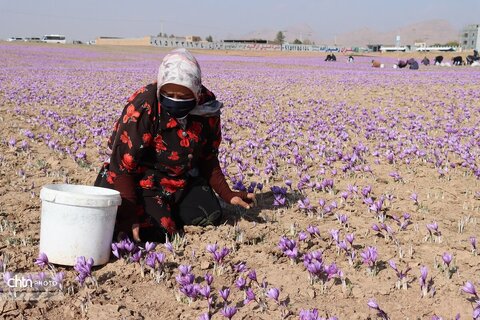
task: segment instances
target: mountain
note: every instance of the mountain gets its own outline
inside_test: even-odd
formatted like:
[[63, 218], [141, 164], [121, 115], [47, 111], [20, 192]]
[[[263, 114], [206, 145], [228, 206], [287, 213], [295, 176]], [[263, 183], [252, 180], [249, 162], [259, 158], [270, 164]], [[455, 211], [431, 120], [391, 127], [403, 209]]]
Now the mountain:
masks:
[[[400, 35], [400, 45], [411, 44], [418, 42], [426, 42], [430, 45], [437, 43], [443, 44], [452, 41], [459, 40], [460, 31], [456, 29], [446, 20], [429, 20], [408, 25], [391, 30], [377, 30], [366, 27], [361, 28], [337, 35], [336, 38], [336, 44], [340, 46], [365, 46], [369, 44], [395, 45], [396, 36]], [[288, 26], [284, 29], [287, 41], [292, 43], [294, 39], [304, 40], [307, 39], [314, 41], [319, 44], [324, 44], [333, 45], [333, 40], [325, 41], [320, 40], [321, 36], [312, 28], [307, 24], [300, 24], [296, 25]], [[266, 28], [247, 33], [242, 36], [237, 36], [237, 39], [259, 39], [274, 40], [278, 31], [273, 29]], [[232, 39], [235, 36], [230, 35]]]
[[438, 43], [443, 44], [452, 41], [459, 41], [459, 30], [455, 29], [447, 20], [432, 20], [422, 22], [416, 23], [401, 27], [395, 30], [384, 31], [374, 30], [367, 28], [363, 28], [350, 32], [338, 35], [337, 38], [337, 44], [341, 46], [364, 46], [368, 44], [373, 44], [394, 45], [397, 34], [400, 36], [400, 45], [413, 44], [416, 42], [427, 42], [427, 44], [432, 45]]
[[309, 25], [305, 23], [306, 24], [300, 24], [288, 26], [281, 30], [276, 30], [267, 28], [250, 32], [239, 37], [242, 39], [257, 39], [274, 40], [278, 32], [280, 31], [284, 32], [287, 41], [292, 42], [296, 39], [303, 40], [309, 39], [311, 40], [316, 38], [315, 32]]

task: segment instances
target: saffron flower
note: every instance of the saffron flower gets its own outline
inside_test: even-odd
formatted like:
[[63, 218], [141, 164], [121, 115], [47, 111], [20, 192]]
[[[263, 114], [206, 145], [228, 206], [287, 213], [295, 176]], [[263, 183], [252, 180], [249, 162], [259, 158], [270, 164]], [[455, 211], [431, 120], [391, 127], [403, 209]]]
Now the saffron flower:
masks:
[[278, 303], [279, 301], [278, 302], [280, 292], [278, 288], [272, 288], [268, 290], [266, 294], [267, 296], [268, 297], [274, 300]]
[[237, 310], [236, 307], [224, 306], [224, 307], [221, 311], [221, 313], [225, 318], [232, 319], [232, 317], [236, 314]]
[[230, 292], [230, 288], [227, 288], [219, 290], [219, 294], [224, 301], [227, 302]]
[[463, 291], [474, 296], [474, 297], [478, 299], [478, 294], [477, 294], [475, 286], [469, 281], [467, 281], [465, 285], [462, 288]]
[[43, 269], [49, 265], [49, 261], [47, 255], [45, 253], [41, 252], [38, 257], [34, 263], [34, 264], [39, 266]]

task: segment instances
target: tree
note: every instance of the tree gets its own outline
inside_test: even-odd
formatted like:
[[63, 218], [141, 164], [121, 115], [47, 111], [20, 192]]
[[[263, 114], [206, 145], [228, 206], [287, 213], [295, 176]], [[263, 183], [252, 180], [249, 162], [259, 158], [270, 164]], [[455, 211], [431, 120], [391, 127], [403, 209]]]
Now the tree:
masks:
[[295, 39], [293, 42], [293, 44], [302, 44], [302, 43], [299, 39]]
[[285, 36], [283, 32], [281, 31], [280, 30], [277, 34], [275, 39], [274, 42], [278, 44], [283, 44], [285, 40]]
[[211, 35], [210, 35], [206, 37], [206, 41], [209, 42], [213, 42], [213, 39]]
[[458, 41], [450, 41], [446, 43], [445, 46], [454, 47], [458, 47], [460, 46]]

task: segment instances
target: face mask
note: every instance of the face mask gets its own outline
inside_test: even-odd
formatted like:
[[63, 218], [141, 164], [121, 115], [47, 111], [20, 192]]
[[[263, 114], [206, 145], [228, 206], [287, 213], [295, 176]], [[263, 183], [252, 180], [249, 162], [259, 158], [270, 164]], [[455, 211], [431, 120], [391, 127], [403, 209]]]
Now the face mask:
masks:
[[182, 100], [164, 96], [165, 95], [160, 95], [160, 100], [161, 106], [169, 115], [178, 119], [182, 119], [186, 117], [190, 111], [194, 109], [196, 105], [196, 100], [194, 99]]

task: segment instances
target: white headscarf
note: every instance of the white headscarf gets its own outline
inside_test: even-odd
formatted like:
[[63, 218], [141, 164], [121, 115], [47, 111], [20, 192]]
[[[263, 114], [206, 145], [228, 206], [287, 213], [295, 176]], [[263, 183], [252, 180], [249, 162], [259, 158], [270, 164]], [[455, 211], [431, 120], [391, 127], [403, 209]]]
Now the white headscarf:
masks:
[[[165, 56], [159, 68], [157, 80], [157, 96], [159, 96], [159, 92], [161, 87], [166, 84], [175, 84], [183, 86], [191, 90], [198, 104], [198, 102], [202, 87], [201, 78], [201, 69], [195, 57], [187, 50], [183, 48], [179, 48], [172, 51]], [[197, 105], [190, 113], [191, 114], [202, 116], [212, 116], [220, 114], [220, 109], [224, 104], [216, 100], [213, 100], [201, 105]]]

